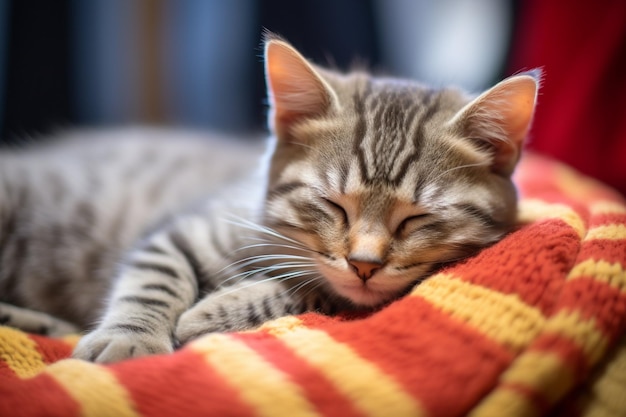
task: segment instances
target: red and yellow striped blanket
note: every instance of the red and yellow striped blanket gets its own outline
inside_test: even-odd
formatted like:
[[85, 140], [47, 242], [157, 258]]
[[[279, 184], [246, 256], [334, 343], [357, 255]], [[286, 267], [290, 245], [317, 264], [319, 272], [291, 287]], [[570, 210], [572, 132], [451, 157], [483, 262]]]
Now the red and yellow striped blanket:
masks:
[[326, 317], [314, 314], [279, 319], [251, 332], [207, 335], [171, 355], [142, 358], [105, 367], [67, 358], [78, 337], [58, 340], [29, 335], [6, 327], [0, 329], [0, 416], [422, 416], [528, 416], [551, 415], [626, 416], [626, 205], [619, 195], [557, 163], [530, 156], [523, 161], [516, 175], [521, 194], [520, 216], [523, 226], [496, 245], [467, 261], [444, 270], [415, 288], [408, 296], [367, 317]]

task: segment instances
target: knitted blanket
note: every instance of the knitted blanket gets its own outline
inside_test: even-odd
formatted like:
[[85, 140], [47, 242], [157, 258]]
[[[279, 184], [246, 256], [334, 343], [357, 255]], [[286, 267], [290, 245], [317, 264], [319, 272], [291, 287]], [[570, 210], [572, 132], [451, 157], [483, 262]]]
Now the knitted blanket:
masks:
[[0, 328], [0, 416], [396, 416], [626, 416], [626, 204], [617, 193], [557, 163], [528, 155], [519, 167], [515, 178], [521, 193], [520, 228], [499, 243], [472, 258], [441, 271], [413, 289], [412, 293], [375, 313], [358, 317], [327, 317], [313, 313], [279, 319], [250, 332], [208, 335], [188, 344], [174, 354], [135, 359], [107, 366], [67, 359], [77, 338], [53, 339], [27, 334], [6, 327]]

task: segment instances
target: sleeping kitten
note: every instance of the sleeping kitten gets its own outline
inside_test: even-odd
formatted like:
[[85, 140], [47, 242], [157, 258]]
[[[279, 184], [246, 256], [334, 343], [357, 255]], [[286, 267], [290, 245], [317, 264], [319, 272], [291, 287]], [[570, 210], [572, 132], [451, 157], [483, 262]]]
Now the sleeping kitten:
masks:
[[[271, 102], [269, 165], [258, 175], [250, 168], [259, 154], [248, 147], [174, 137], [168, 141], [165, 132], [136, 131], [88, 134], [83, 138], [17, 154], [0, 155], [0, 301], [0, 321], [31, 331], [56, 335], [95, 327], [79, 342], [73, 356], [97, 362], [111, 362], [142, 355], [171, 352], [175, 346], [205, 333], [247, 329], [273, 318], [313, 310], [328, 314], [353, 309], [372, 309], [396, 299], [442, 264], [462, 259], [499, 240], [511, 229], [516, 217], [516, 192], [510, 179], [533, 115], [538, 85], [536, 72], [510, 77], [474, 99], [453, 88], [433, 89], [411, 81], [373, 77], [364, 73], [341, 74], [312, 65], [284, 40], [270, 36], [265, 45], [266, 74]], [[226, 178], [242, 182], [220, 189]]]

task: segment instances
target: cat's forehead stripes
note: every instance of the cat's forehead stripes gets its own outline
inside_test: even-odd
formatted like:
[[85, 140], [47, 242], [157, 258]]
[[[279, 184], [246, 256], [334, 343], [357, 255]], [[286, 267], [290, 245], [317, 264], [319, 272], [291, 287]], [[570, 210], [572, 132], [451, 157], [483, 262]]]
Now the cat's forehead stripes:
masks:
[[411, 84], [385, 83], [369, 83], [367, 87], [351, 96], [357, 120], [354, 130], [353, 149], [358, 162], [362, 181], [367, 184], [382, 183], [393, 186], [398, 186], [410, 170], [412, 165], [419, 160], [423, 147], [425, 126], [438, 109], [437, 95], [433, 90], [421, 88]]

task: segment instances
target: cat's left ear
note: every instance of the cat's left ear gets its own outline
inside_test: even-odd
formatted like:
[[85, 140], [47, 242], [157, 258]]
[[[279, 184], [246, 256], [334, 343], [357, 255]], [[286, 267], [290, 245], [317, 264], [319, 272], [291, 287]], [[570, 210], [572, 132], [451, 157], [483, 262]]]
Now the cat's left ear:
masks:
[[519, 159], [525, 138], [530, 128], [534, 112], [541, 75], [541, 71], [537, 69], [532, 71], [509, 77], [485, 92], [461, 109], [450, 122], [462, 130], [463, 135], [483, 146], [488, 147], [492, 153], [492, 171], [507, 176], [512, 173]]
[[270, 129], [281, 139], [289, 136], [289, 129], [295, 123], [304, 119], [322, 115], [326, 113], [337, 101], [335, 93], [325, 80], [320, 76], [316, 70], [296, 49], [283, 40], [270, 36], [265, 45], [265, 68], [268, 91], [271, 106], [270, 119]]

